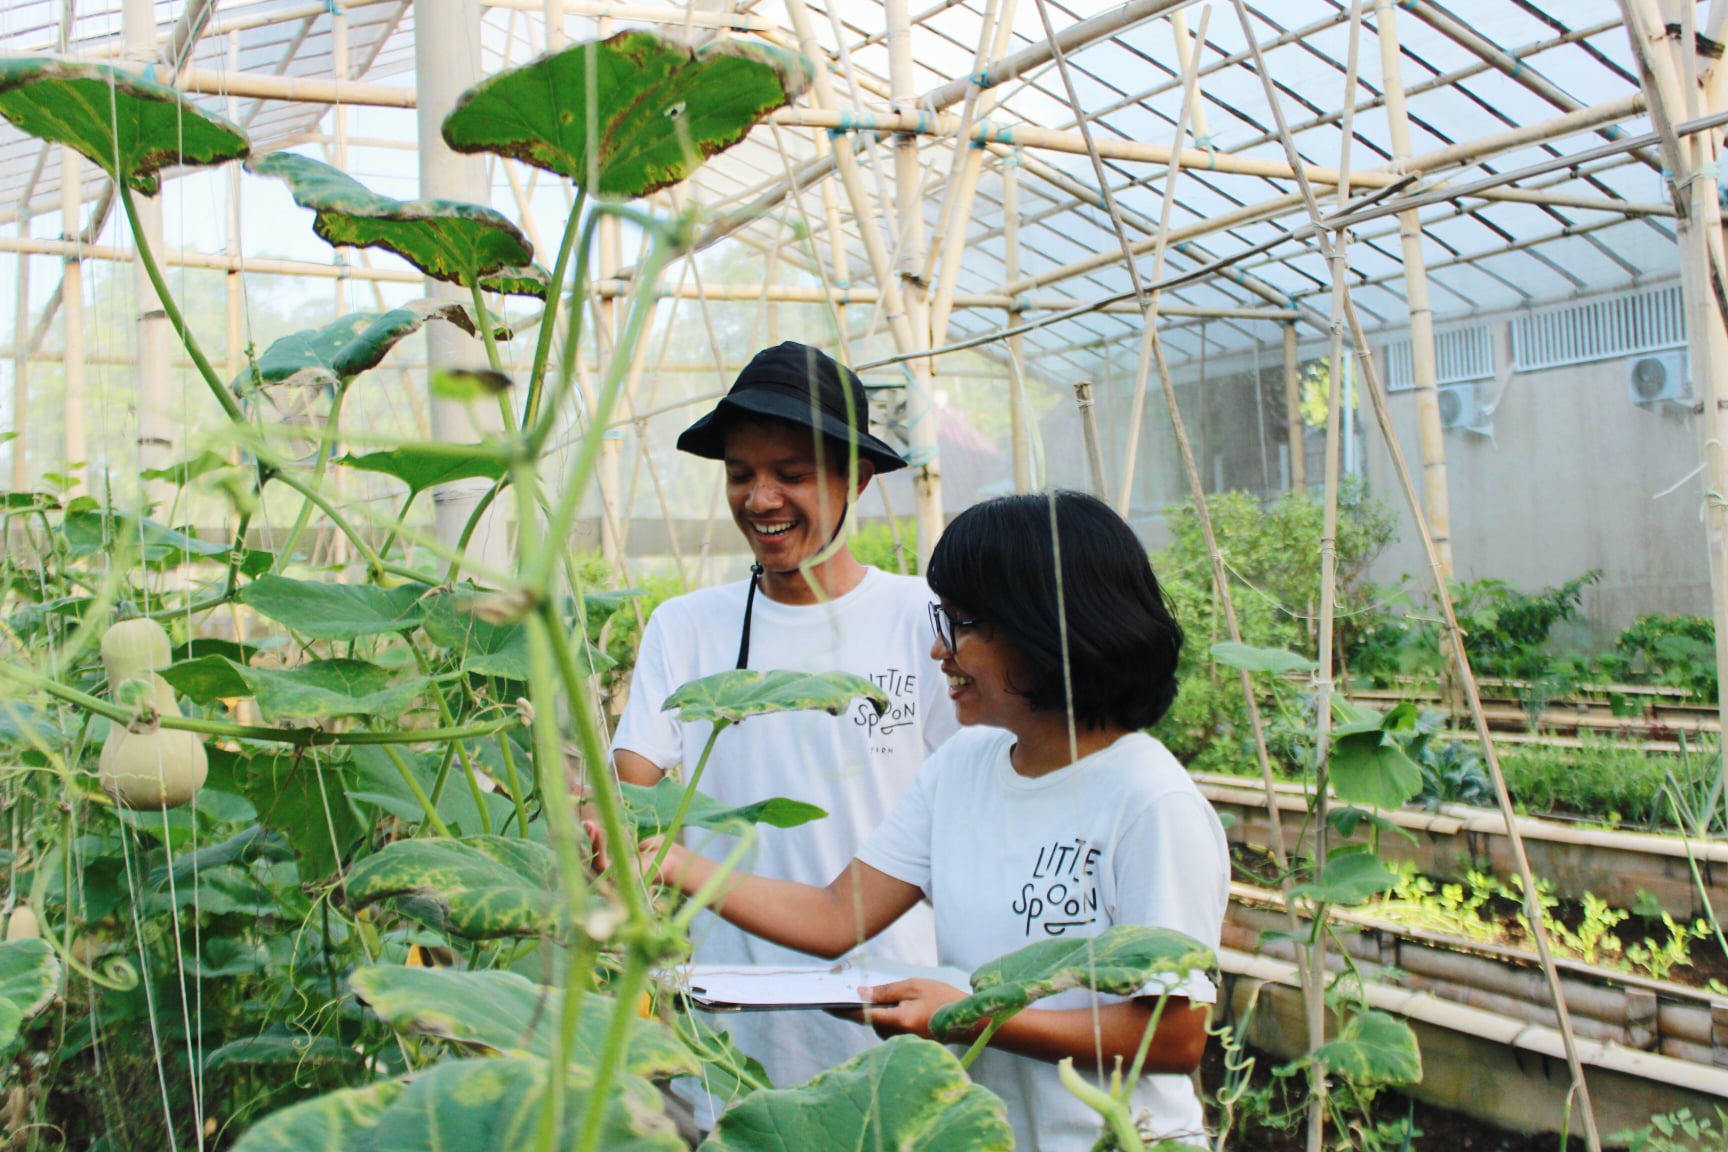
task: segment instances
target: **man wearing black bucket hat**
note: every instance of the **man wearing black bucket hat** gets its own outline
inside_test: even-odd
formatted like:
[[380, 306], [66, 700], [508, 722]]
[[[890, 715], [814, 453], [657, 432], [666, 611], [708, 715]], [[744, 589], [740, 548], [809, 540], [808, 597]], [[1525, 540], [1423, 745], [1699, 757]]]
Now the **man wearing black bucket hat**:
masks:
[[[956, 728], [945, 682], [930, 652], [928, 607], [933, 598], [923, 580], [867, 568], [852, 555], [844, 536], [849, 513], [872, 477], [907, 465], [889, 445], [869, 434], [866, 392], [856, 375], [817, 349], [789, 341], [758, 353], [717, 406], [679, 436], [679, 450], [724, 463], [730, 510], [754, 557], [750, 579], [676, 597], [658, 606], [644, 630], [628, 701], [612, 745], [620, 779], [651, 786], [669, 769], [693, 770], [709, 735], [708, 725], [683, 725], [659, 706], [680, 684], [730, 668], [852, 672], [876, 682], [890, 700], [881, 716], [864, 701], [838, 718], [806, 711], [754, 717], [721, 733], [703, 775], [701, 789], [730, 807], [782, 796], [818, 805], [828, 817], [793, 829], [761, 828], [750, 871], [821, 885], [836, 875], [895, 804], [925, 757]], [[732, 1016], [725, 1025], [745, 1052], [762, 1061], [777, 1086], [799, 1083], [873, 1044], [869, 1030], [813, 1012]], [[810, 961], [706, 915], [691, 929], [697, 962], [807, 965]], [[936, 963], [929, 907], [922, 905], [870, 944], [870, 959], [924, 965]], [[737, 841], [699, 832], [688, 838], [692, 848], [722, 860]], [[724, 1101], [697, 1100], [698, 1120], [708, 1126]]]

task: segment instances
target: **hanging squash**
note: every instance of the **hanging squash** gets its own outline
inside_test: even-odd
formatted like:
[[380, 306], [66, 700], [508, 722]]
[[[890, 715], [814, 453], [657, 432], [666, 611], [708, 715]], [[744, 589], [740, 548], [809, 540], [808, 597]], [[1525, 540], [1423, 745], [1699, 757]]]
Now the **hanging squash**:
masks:
[[[204, 784], [208, 768], [206, 751], [196, 733], [157, 727], [140, 733], [118, 723], [112, 724], [99, 761], [99, 784], [127, 808], [155, 810], [179, 806], [189, 801]], [[166, 632], [154, 620], [139, 618], [111, 625], [100, 645], [111, 693], [117, 697], [122, 683], [141, 680], [149, 685], [152, 703], [159, 716], [181, 716], [174, 690], [156, 671], [172, 662], [172, 649]]]

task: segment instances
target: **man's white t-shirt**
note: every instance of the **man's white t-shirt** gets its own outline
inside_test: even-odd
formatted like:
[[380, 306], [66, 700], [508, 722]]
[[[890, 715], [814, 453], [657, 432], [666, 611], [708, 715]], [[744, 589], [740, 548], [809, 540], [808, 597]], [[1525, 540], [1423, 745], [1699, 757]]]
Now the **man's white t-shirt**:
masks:
[[[750, 717], [721, 733], [699, 784], [700, 791], [730, 806], [781, 796], [816, 804], [830, 815], [792, 830], [759, 825], [757, 845], [740, 867], [750, 874], [825, 886], [848, 865], [868, 836], [895, 806], [925, 759], [956, 727], [943, 676], [932, 658], [928, 606], [934, 598], [923, 580], [866, 568], [863, 580], [844, 596], [815, 605], [781, 605], [758, 591], [753, 604], [748, 666], [757, 670], [846, 671], [870, 679], [889, 697], [883, 716], [861, 700], [837, 718], [817, 711]], [[736, 666], [748, 582], [738, 582], [669, 599], [655, 610], [644, 631], [625, 712], [613, 737], [613, 749], [634, 751], [662, 768], [678, 767], [688, 781], [711, 731], [709, 723], [684, 724], [660, 706], [681, 684]], [[857, 1054], [876, 1041], [868, 1029], [815, 1012], [727, 1016], [724, 1026], [744, 1051], [762, 1062], [776, 1086], [792, 1086]], [[691, 928], [697, 962], [810, 965], [812, 957], [760, 940], [704, 912]], [[930, 909], [922, 903], [854, 956], [933, 966], [936, 952]], [[685, 838], [689, 846], [718, 861], [735, 847], [737, 840], [693, 829]]]
[[[1090, 937], [1118, 924], [1170, 927], [1217, 949], [1228, 899], [1229, 863], [1223, 828], [1212, 808], [1162, 743], [1135, 732], [1067, 767], [1034, 779], [1017, 775], [1009, 760], [1013, 734], [983, 726], [961, 732], [927, 761], [900, 805], [858, 854], [866, 864], [921, 889], [934, 907], [941, 964], [970, 972], [984, 963], [1042, 940], [1065, 936]], [[1101, 1133], [1100, 1117], [1061, 1086], [1055, 1064], [987, 1048], [971, 1067], [971, 1076], [1005, 1099], [1018, 1148], [1032, 1152], [1087, 1152]], [[1188, 1076], [1146, 1074], [1132, 1092], [1134, 1114], [1149, 1113], [1157, 1137], [1204, 1145], [1202, 1109]], [[1041, 1000], [1032, 1008], [1067, 1009], [1090, 1006], [1094, 992], [1079, 988]], [[1174, 991], [1200, 1004], [1215, 999], [1210, 980], [1195, 974]], [[1098, 995], [1099, 1003], [1117, 1003], [1122, 997]]]

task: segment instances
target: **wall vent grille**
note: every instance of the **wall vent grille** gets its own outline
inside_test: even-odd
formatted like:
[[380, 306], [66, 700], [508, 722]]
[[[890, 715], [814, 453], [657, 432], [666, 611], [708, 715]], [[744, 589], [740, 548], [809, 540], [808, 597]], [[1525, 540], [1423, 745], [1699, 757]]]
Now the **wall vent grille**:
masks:
[[[1491, 326], [1483, 324], [1436, 331], [1437, 385], [1461, 384], [1491, 378], [1494, 374], [1494, 356]], [[1408, 338], [1387, 345], [1387, 391], [1392, 392], [1408, 391], [1415, 387], [1412, 345]]]
[[1512, 325], [1514, 368], [1520, 371], [1548, 369], [1685, 346], [1686, 336], [1681, 288], [1677, 283], [1610, 296], [1574, 304], [1544, 309], [1513, 318]]

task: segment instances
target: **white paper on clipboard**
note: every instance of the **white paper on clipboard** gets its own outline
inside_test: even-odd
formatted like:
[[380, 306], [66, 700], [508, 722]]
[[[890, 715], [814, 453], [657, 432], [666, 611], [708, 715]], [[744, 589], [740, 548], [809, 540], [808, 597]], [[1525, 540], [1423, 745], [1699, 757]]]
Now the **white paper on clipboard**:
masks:
[[656, 978], [701, 1010], [713, 1012], [856, 1009], [866, 1006], [859, 987], [887, 984], [916, 975], [929, 976], [967, 988], [964, 973], [898, 966], [862, 967], [846, 964], [813, 966], [692, 964], [658, 972]]

